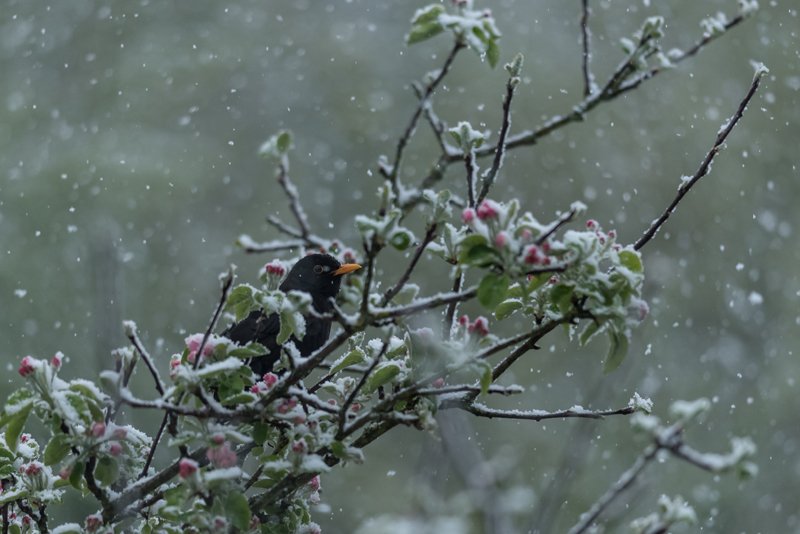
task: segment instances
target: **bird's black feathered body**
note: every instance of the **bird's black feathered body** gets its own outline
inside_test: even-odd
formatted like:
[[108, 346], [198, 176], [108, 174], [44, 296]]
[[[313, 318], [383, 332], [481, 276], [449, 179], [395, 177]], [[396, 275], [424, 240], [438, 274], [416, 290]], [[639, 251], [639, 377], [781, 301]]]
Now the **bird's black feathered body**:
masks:
[[[332, 300], [338, 293], [341, 282], [341, 275], [359, 268], [356, 264], [348, 264], [344, 267], [332, 256], [325, 254], [312, 254], [301, 259], [295, 264], [279, 287], [281, 291], [299, 290], [311, 294], [313, 308], [321, 315], [332, 310]], [[250, 364], [251, 369], [260, 376], [272, 370], [275, 362], [279, 360], [281, 348], [276, 341], [280, 326], [278, 315], [274, 313], [268, 316], [261, 310], [252, 312], [241, 321], [230, 326], [222, 335], [241, 345], [254, 341], [264, 345], [268, 351], [266, 355], [251, 359]], [[328, 339], [331, 328], [331, 321], [310, 315], [305, 315], [306, 331], [302, 340], [298, 340], [293, 335], [290, 339], [303, 356], [308, 356], [324, 344]]]

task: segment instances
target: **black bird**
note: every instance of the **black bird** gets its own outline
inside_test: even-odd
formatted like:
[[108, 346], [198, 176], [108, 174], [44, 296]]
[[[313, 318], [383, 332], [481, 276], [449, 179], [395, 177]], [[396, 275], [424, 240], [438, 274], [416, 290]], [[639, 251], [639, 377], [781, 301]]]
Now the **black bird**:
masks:
[[[295, 290], [303, 291], [311, 295], [313, 308], [321, 315], [332, 310], [332, 301], [339, 292], [342, 275], [358, 270], [361, 266], [354, 263], [342, 264], [332, 256], [327, 254], [311, 254], [297, 261], [279, 287], [284, 292]], [[241, 345], [254, 341], [266, 347], [268, 351], [266, 355], [250, 359], [250, 368], [259, 376], [271, 371], [275, 362], [279, 360], [282, 347], [276, 343], [276, 338], [280, 328], [279, 317], [274, 313], [267, 316], [262, 309], [252, 312], [241, 321], [230, 326], [221, 334]], [[323, 345], [328, 339], [331, 328], [331, 321], [310, 315], [305, 315], [306, 331], [302, 340], [290, 337], [302, 356], [308, 356]]]

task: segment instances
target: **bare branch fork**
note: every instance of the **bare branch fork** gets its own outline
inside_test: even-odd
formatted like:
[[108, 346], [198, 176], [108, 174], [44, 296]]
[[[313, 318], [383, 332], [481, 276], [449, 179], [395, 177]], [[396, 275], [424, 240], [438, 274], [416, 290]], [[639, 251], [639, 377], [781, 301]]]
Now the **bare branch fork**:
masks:
[[380, 172], [391, 182], [393, 191], [396, 195], [399, 191], [399, 171], [404, 151], [410, 139], [413, 135], [420, 117], [426, 106], [430, 97], [440, 83], [448, 73], [458, 52], [466, 46], [460, 39], [457, 39], [438, 74], [426, 85], [418, 102], [418, 104], [405, 130], [399, 139], [395, 152], [394, 160], [390, 166], [384, 164], [379, 167]]
[[658, 218], [654, 220], [650, 226], [636, 242], [633, 247], [638, 251], [652, 239], [674, 211], [683, 198], [700, 179], [707, 175], [711, 168], [712, 163], [717, 154], [721, 151], [726, 140], [743, 115], [744, 111], [755, 94], [766, 71], [763, 67], [758, 68], [747, 92], [734, 114], [723, 126], [718, 133], [713, 145], [704, 158], [700, 166], [693, 176], [684, 178], [678, 189], [677, 195]]

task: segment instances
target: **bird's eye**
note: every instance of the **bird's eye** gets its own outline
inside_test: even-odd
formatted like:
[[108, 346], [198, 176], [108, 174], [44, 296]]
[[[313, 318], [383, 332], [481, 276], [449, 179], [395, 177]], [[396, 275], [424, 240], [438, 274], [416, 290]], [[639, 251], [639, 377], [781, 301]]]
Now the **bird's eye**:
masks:
[[315, 265], [313, 269], [314, 273], [319, 274], [321, 274], [323, 271], [324, 270], [322, 265]]

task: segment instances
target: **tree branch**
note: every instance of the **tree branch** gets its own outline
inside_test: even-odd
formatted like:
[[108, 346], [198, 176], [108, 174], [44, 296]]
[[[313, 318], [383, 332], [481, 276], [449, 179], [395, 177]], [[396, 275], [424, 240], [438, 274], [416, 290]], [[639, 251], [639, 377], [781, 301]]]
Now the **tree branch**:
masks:
[[418, 104], [404, 132], [399, 139], [396, 149], [394, 160], [390, 168], [387, 169], [381, 166], [380, 171], [390, 182], [396, 198], [399, 193], [399, 185], [398, 183], [399, 171], [402, 160], [403, 154], [408, 142], [414, 133], [419, 119], [429, 99], [436, 88], [447, 74], [457, 54], [466, 45], [457, 39], [438, 74], [426, 85]]
[[389, 289], [384, 293], [381, 306], [385, 306], [399, 293], [408, 281], [412, 272], [413, 272], [425, 249], [436, 237], [437, 223], [430, 224], [422, 241], [417, 247], [408, 266], [397, 282]]
[[734, 114], [723, 126], [719, 131], [714, 143], [704, 158], [700, 166], [692, 177], [684, 177], [675, 197], [662, 214], [655, 220], [634, 245], [634, 250], [639, 250], [651, 240], [675, 210], [682, 199], [700, 179], [707, 175], [711, 168], [711, 164], [716, 156], [722, 149], [725, 141], [743, 115], [744, 111], [760, 85], [761, 79], [766, 72], [765, 68], [758, 68], [748, 90]]
[[440, 409], [458, 408], [480, 417], [540, 421], [550, 419], [581, 418], [598, 419], [602, 419], [607, 416], [620, 415], [629, 415], [635, 412], [635, 408], [631, 406], [627, 406], [623, 408], [614, 410], [588, 410], [578, 407], [573, 407], [568, 409], [551, 412], [540, 410], [502, 410], [490, 408], [482, 404], [474, 403], [462, 403], [464, 402], [450, 405], [442, 405]]
[[590, 9], [588, 5], [588, 0], [582, 0], [582, 11], [580, 23], [581, 29], [582, 57], [582, 71], [584, 83], [584, 97], [588, 97], [596, 89], [593, 77], [590, 68], [591, 55], [590, 48], [590, 43], [591, 33], [588, 26], [588, 21], [590, 14]]

